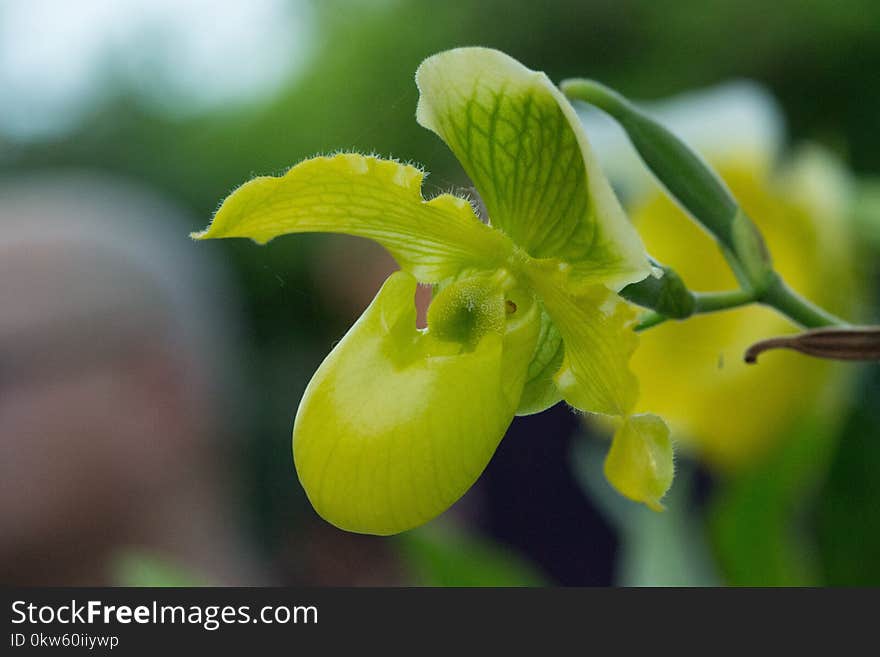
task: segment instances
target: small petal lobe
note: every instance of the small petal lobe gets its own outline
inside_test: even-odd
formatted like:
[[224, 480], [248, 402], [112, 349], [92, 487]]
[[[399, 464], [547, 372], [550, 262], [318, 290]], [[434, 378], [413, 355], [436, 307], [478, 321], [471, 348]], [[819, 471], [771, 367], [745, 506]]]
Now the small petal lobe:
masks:
[[660, 417], [649, 414], [641, 414], [625, 418], [615, 435], [604, 465], [604, 471], [607, 479], [621, 494], [635, 501], [642, 502], [654, 511], [663, 511], [660, 501], [671, 485], [674, 473], [673, 453], [669, 429]]

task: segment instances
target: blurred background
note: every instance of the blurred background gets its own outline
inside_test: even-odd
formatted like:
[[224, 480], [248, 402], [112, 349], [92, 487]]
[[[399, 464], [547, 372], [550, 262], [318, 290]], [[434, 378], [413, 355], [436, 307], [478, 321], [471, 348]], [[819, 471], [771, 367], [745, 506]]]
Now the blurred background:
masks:
[[[616, 497], [600, 475], [607, 437], [563, 407], [515, 421], [482, 479], [451, 511], [423, 528], [389, 539], [341, 533], [315, 515], [297, 481], [289, 448], [295, 408], [312, 372], [368, 303], [394, 264], [378, 246], [351, 238], [307, 235], [279, 239], [262, 248], [248, 241], [190, 242], [187, 233], [205, 226], [225, 194], [255, 174], [276, 174], [312, 154], [355, 149], [422, 163], [430, 172], [425, 195], [470, 185], [447, 147], [415, 122], [414, 70], [425, 56], [458, 45], [484, 45], [501, 49], [553, 78], [592, 76], [641, 101], [712, 161], [765, 232], [780, 268], [798, 290], [861, 323], [879, 321], [880, 196], [880, 12], [877, 0], [548, 0], [544, 2], [373, 0], [0, 0], [0, 579], [4, 584], [563, 585], [880, 585], [880, 367], [821, 363], [788, 354], [769, 354], [750, 370], [740, 363], [741, 349], [752, 340], [793, 330], [770, 311], [750, 309], [660, 327], [646, 334], [634, 364], [643, 381], [642, 404], [670, 418], [678, 444], [677, 476], [665, 514], [655, 514]], [[688, 223], [643, 173], [613, 126], [584, 111], [594, 145], [652, 253], [677, 268], [695, 289], [721, 289], [732, 281], [708, 239]]]

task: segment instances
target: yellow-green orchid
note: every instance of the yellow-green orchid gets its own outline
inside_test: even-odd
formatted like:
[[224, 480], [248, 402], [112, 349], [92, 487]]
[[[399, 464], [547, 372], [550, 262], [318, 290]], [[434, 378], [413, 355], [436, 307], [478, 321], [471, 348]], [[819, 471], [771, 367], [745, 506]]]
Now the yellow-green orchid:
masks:
[[[672, 479], [672, 453], [667, 426], [654, 415], [633, 415], [639, 387], [627, 364], [637, 339], [630, 327], [635, 314], [616, 293], [624, 286], [643, 279], [652, 271], [643, 247], [598, 166], [573, 108], [547, 77], [494, 50], [463, 47], [428, 58], [417, 71], [419, 124], [436, 133], [455, 153], [485, 202], [491, 224], [482, 223], [468, 201], [446, 193], [426, 201], [421, 192], [424, 173], [413, 166], [352, 153], [305, 160], [280, 177], [257, 177], [230, 194], [200, 238], [247, 237], [262, 243], [287, 233], [318, 232], [344, 233], [373, 239], [388, 249], [402, 269], [390, 276], [368, 308], [317, 370], [301, 401], [293, 429], [293, 455], [300, 480], [317, 513], [342, 529], [388, 535], [420, 525], [443, 512], [462, 496], [484, 470], [514, 416], [539, 412], [562, 400], [581, 410], [615, 417], [618, 428], [606, 465], [607, 478], [625, 495], [657, 509]], [[417, 329], [413, 297], [418, 283], [435, 285], [425, 329]]]

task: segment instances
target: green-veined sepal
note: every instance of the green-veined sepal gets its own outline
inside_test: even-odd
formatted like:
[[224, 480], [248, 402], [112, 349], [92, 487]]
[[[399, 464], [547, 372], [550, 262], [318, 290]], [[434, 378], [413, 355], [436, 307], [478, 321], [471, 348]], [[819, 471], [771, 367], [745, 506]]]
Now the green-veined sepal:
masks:
[[423, 282], [435, 282], [457, 274], [465, 267], [492, 267], [504, 262], [512, 248], [505, 236], [481, 223], [468, 201], [446, 193], [426, 202], [420, 193], [424, 172], [410, 165], [356, 154], [340, 154], [330, 157], [317, 157], [301, 162], [279, 177], [258, 177], [239, 187], [225, 200], [207, 229], [192, 236], [196, 238], [248, 237], [262, 244], [283, 234], [315, 232], [343, 233], [372, 239], [387, 248], [402, 267]]
[[640, 238], [632, 228], [597, 163], [577, 115], [571, 105], [543, 73], [533, 71], [499, 51], [482, 48], [458, 48], [425, 59], [415, 75], [420, 94], [416, 120], [442, 138], [457, 156], [484, 200], [492, 224], [503, 231], [533, 258], [558, 258], [574, 266], [572, 275], [616, 289], [645, 277], [651, 271]]

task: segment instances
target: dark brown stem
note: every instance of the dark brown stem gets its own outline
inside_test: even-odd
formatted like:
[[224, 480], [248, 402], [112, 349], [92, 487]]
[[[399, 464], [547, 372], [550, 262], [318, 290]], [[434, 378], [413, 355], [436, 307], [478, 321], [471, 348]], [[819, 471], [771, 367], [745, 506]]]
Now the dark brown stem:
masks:
[[868, 327], [866, 328], [832, 328], [811, 330], [797, 335], [777, 337], [761, 341], [751, 346], [746, 352], [744, 358], [746, 363], [756, 363], [759, 355], [765, 351], [776, 349], [789, 349], [808, 355], [821, 358], [848, 361], [871, 361], [880, 360], [880, 327]]

